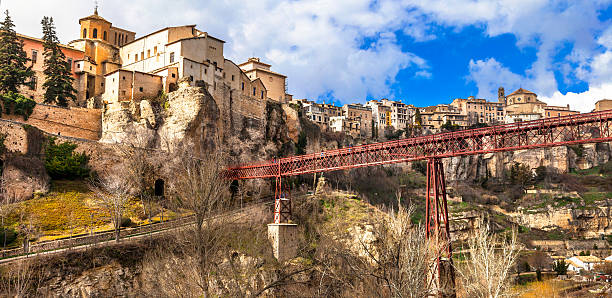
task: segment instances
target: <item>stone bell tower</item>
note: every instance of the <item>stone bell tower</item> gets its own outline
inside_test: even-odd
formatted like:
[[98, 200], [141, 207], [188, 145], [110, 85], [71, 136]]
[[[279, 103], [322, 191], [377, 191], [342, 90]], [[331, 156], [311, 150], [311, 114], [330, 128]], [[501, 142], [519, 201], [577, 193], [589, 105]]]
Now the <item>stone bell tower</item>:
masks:
[[505, 91], [503, 87], [499, 87], [498, 90], [498, 101], [504, 105], [504, 107], [507, 103], [506, 102]]

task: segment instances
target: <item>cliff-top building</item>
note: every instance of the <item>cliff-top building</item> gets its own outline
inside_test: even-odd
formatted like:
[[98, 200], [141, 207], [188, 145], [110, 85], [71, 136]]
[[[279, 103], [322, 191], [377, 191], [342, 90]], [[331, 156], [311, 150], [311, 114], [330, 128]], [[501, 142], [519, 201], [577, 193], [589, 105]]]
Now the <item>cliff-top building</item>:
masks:
[[500, 102], [502, 99], [506, 104], [506, 123], [512, 123], [522, 121], [526, 121], [535, 120], [543, 118], [556, 117], [578, 114], [579, 112], [570, 110], [569, 105], [565, 107], [557, 106], [550, 106], [539, 100], [534, 92], [521, 88], [504, 97], [503, 88], [500, 88]]
[[[29, 86], [21, 86], [20, 93], [34, 100], [39, 103], [43, 102], [45, 90], [42, 86], [45, 82], [44, 67], [44, 41], [41, 39], [20, 34], [16, 34], [23, 43], [23, 49], [30, 60], [28, 63], [34, 72], [34, 78]], [[74, 77], [73, 86], [77, 91], [77, 103], [84, 103], [86, 98], [85, 89], [86, 81], [77, 68], [77, 61], [83, 60], [85, 56], [85, 52], [67, 45], [59, 44], [59, 47], [66, 57], [66, 60], [70, 68], [73, 79]]]
[[291, 101], [293, 95], [287, 94], [287, 89], [286, 76], [277, 72], [271, 71], [271, 65], [261, 62], [259, 58], [248, 58], [248, 61], [238, 65], [247, 75], [251, 80], [260, 79], [268, 91], [268, 97], [273, 100], [278, 102], [285, 103]]

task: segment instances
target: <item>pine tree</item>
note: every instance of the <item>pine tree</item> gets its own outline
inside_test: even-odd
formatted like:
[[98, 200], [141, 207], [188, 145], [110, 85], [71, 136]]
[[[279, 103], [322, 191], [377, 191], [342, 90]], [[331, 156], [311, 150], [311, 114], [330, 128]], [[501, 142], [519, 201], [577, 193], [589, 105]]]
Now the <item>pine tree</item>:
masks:
[[27, 84], [31, 81], [34, 74], [31, 68], [25, 65], [30, 60], [23, 48], [23, 42], [18, 38], [14, 28], [15, 26], [11, 19], [8, 10], [5, 13], [5, 19], [0, 25], [0, 93], [17, 92], [19, 87]]
[[59, 46], [59, 40], [56, 34], [53, 18], [48, 17], [44, 17], [41, 23], [43, 28], [44, 52], [44, 68], [45, 82], [42, 86], [46, 89], [44, 97], [44, 103], [53, 103], [64, 107], [68, 105], [68, 99], [76, 100], [76, 91], [72, 84], [73, 80], [69, 66], [65, 56]]

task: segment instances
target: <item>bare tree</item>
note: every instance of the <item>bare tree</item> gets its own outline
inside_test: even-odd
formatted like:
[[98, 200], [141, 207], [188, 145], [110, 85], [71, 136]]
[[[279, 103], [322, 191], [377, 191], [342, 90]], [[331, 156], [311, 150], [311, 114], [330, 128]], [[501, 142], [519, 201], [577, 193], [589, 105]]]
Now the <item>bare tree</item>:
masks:
[[151, 159], [152, 153], [147, 151], [148, 140], [148, 136], [142, 133], [138, 133], [133, 129], [133, 137], [122, 146], [118, 147], [124, 160], [122, 164], [126, 173], [126, 181], [131, 184], [136, 195], [142, 203], [144, 213], [150, 223], [151, 221], [154, 200], [155, 198], [148, 184], [153, 180], [154, 166]]
[[9, 265], [5, 265], [2, 271], [0, 288], [6, 297], [27, 297], [31, 287], [34, 283], [35, 274], [32, 266], [35, 259], [31, 258], [26, 258], [12, 263]]
[[115, 240], [120, 241], [120, 233], [121, 223], [130, 194], [130, 184], [126, 182], [126, 173], [124, 169], [120, 167], [118, 167], [107, 173], [90, 184], [90, 188], [95, 195], [96, 201], [109, 215], [113, 224], [115, 233]]
[[189, 254], [193, 256], [197, 269], [198, 284], [204, 294], [208, 293], [209, 286], [214, 277], [210, 275], [217, 265], [220, 250], [225, 247], [224, 238], [228, 226], [226, 217], [216, 217], [230, 208], [230, 200], [229, 191], [231, 182], [222, 175], [227, 165], [225, 155], [221, 152], [217, 151], [200, 153], [198, 157], [193, 156], [193, 151], [186, 148], [181, 148], [175, 152], [175, 178], [172, 182], [171, 187], [175, 195], [177, 206], [192, 211], [195, 218], [195, 229], [187, 234], [186, 249], [192, 250]]
[[505, 235], [495, 235], [491, 233], [488, 223], [481, 219], [480, 227], [473, 236], [468, 239], [469, 251], [469, 256], [465, 263], [457, 265], [463, 287], [468, 297], [481, 297], [486, 298], [509, 297], [514, 296], [511, 290], [511, 271], [518, 257], [521, 247], [520, 243], [517, 241], [516, 232], [512, 231], [509, 239], [506, 239]]

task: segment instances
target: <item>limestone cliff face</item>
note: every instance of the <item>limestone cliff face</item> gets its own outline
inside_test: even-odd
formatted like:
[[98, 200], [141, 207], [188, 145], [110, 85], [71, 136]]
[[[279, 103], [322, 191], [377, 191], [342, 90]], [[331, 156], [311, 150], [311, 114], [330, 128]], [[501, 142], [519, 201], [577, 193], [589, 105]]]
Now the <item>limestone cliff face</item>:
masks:
[[518, 212], [512, 215], [517, 223], [532, 228], [547, 230], [553, 230], [559, 228], [569, 231], [576, 235], [591, 238], [612, 233], [612, 200], [608, 200], [600, 203], [597, 207], [586, 209], [550, 207], [546, 210], [542, 212]]
[[137, 146], [161, 149], [184, 143], [194, 146], [198, 150], [206, 150], [218, 147], [229, 153], [235, 163], [239, 163], [276, 158], [292, 154], [295, 150], [294, 143], [298, 136], [301, 128], [296, 111], [289, 106], [267, 101], [257, 101], [242, 94], [235, 94], [218, 85], [213, 91], [210, 86], [196, 87], [181, 86], [177, 91], [169, 93], [166, 100], [153, 99], [130, 103], [115, 103], [108, 106], [103, 115], [103, 130], [101, 142], [108, 143], [131, 143], [138, 142]]
[[552, 167], [563, 173], [567, 172], [571, 169], [585, 169], [600, 165], [607, 162], [611, 158], [612, 154], [609, 143], [602, 143], [598, 144], [587, 144], [579, 146], [569, 147], [562, 146], [558, 147], [523, 150], [508, 152], [493, 153], [481, 155], [457, 157], [449, 158], [444, 160], [445, 174], [448, 180], [475, 180], [485, 178], [499, 178], [503, 177], [505, 169], [509, 168], [512, 164], [516, 162], [527, 165], [534, 169], [540, 166]]

